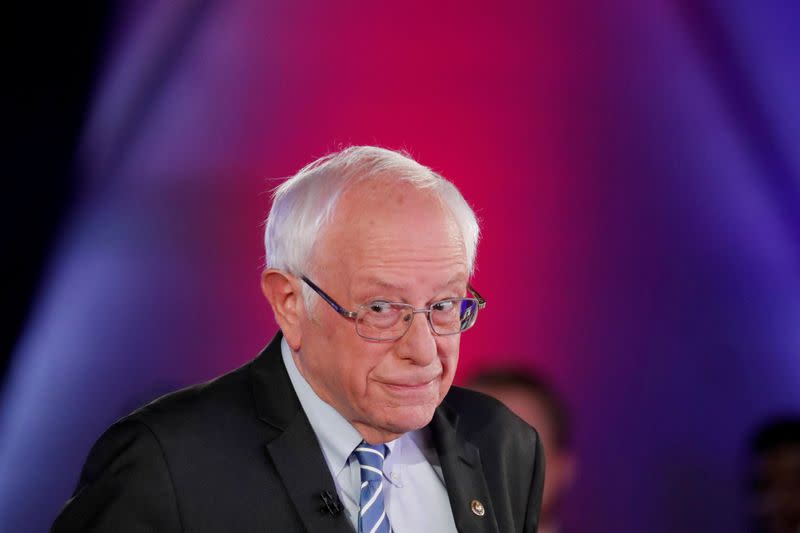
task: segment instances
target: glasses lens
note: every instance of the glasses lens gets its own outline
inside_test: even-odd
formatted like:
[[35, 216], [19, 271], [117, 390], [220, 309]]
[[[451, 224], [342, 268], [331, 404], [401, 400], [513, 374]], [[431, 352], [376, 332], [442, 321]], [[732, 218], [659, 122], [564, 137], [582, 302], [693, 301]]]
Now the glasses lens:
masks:
[[460, 312], [460, 330], [463, 331], [473, 326], [476, 320], [479, 307], [477, 299], [465, 299], [461, 301]]
[[382, 301], [375, 301], [360, 307], [356, 319], [356, 329], [358, 334], [365, 338], [377, 340], [388, 340], [401, 337], [407, 330], [413, 317], [413, 307], [409, 305]]
[[431, 311], [430, 318], [435, 332], [441, 335], [455, 334], [465, 330], [473, 325], [476, 318], [478, 306], [476, 299], [453, 299], [441, 301], [436, 303], [431, 306]]

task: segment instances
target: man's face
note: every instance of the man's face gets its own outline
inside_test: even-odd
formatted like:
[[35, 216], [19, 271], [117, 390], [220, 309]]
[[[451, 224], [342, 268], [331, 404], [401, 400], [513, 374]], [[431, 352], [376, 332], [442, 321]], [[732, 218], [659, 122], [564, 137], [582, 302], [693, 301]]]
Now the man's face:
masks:
[[[343, 193], [334, 217], [320, 236], [312, 258], [310, 278], [342, 306], [351, 311], [375, 299], [408, 303], [417, 308], [426, 307], [437, 300], [466, 295], [468, 271], [462, 235], [452, 216], [437, 200], [404, 184], [387, 185], [380, 182], [365, 182]], [[301, 340], [296, 360], [301, 371], [317, 394], [349, 420], [367, 441], [374, 443], [391, 440], [404, 433], [427, 425], [451, 385], [457, 364], [460, 335], [438, 336], [431, 331], [425, 314], [416, 314], [409, 330], [402, 338], [391, 342], [368, 341], [357, 335], [354, 322], [341, 316], [320, 299], [309, 315], [301, 319]]]

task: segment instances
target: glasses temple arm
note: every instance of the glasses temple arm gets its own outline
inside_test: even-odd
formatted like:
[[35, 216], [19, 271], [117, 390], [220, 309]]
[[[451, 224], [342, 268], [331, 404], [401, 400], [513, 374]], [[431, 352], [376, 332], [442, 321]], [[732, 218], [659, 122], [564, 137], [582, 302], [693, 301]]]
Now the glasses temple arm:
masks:
[[304, 275], [300, 278], [317, 293], [322, 298], [338, 313], [343, 316], [349, 318], [355, 318], [358, 314], [355, 312], [348, 311], [341, 306], [313, 282]]
[[468, 288], [471, 293], [475, 296], [478, 301], [478, 305], [481, 309], [485, 307], [487, 302], [471, 285], [468, 285]]

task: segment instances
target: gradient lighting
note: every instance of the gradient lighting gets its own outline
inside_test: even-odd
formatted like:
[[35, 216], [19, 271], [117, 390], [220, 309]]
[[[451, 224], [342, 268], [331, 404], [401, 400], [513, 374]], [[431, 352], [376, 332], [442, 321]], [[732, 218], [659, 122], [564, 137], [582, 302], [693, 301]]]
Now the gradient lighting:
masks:
[[90, 445], [113, 420], [160, 393], [220, 374], [252, 358], [277, 330], [257, 285], [261, 264], [261, 224], [269, 208], [267, 190], [308, 161], [344, 144], [376, 144], [405, 149], [455, 181], [484, 223], [475, 284], [489, 302], [476, 327], [463, 336], [460, 378], [498, 362], [518, 362], [542, 369], [568, 397], [574, 413], [581, 474], [567, 504], [568, 521], [579, 532], [741, 531], [742, 445], [751, 425], [776, 410], [800, 410], [799, 140], [800, 88], [796, 67], [800, 38], [789, 27], [793, 7], [678, 2], [618, 3], [431, 3], [209, 2], [130, 4], [120, 17], [83, 137], [84, 194], [57, 249], [34, 317], [18, 347], [0, 411], [0, 531], [44, 530], [69, 496]]

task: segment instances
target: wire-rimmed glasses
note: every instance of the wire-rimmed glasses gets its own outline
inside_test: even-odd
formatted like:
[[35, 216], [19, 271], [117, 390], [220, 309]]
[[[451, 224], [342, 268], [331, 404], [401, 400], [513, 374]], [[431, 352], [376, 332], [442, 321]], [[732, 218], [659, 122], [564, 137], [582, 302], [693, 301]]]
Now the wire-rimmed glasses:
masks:
[[416, 308], [409, 304], [382, 300], [374, 300], [359, 306], [356, 311], [348, 311], [336, 302], [305, 275], [300, 278], [329, 304], [339, 314], [355, 321], [356, 333], [367, 340], [388, 342], [401, 338], [409, 330], [415, 314], [420, 313], [426, 314], [430, 328], [436, 334], [441, 336], [458, 334], [470, 328], [475, 324], [479, 309], [485, 308], [486, 300], [469, 285], [469, 291], [475, 296], [471, 298], [449, 298], [435, 302], [424, 308]]

